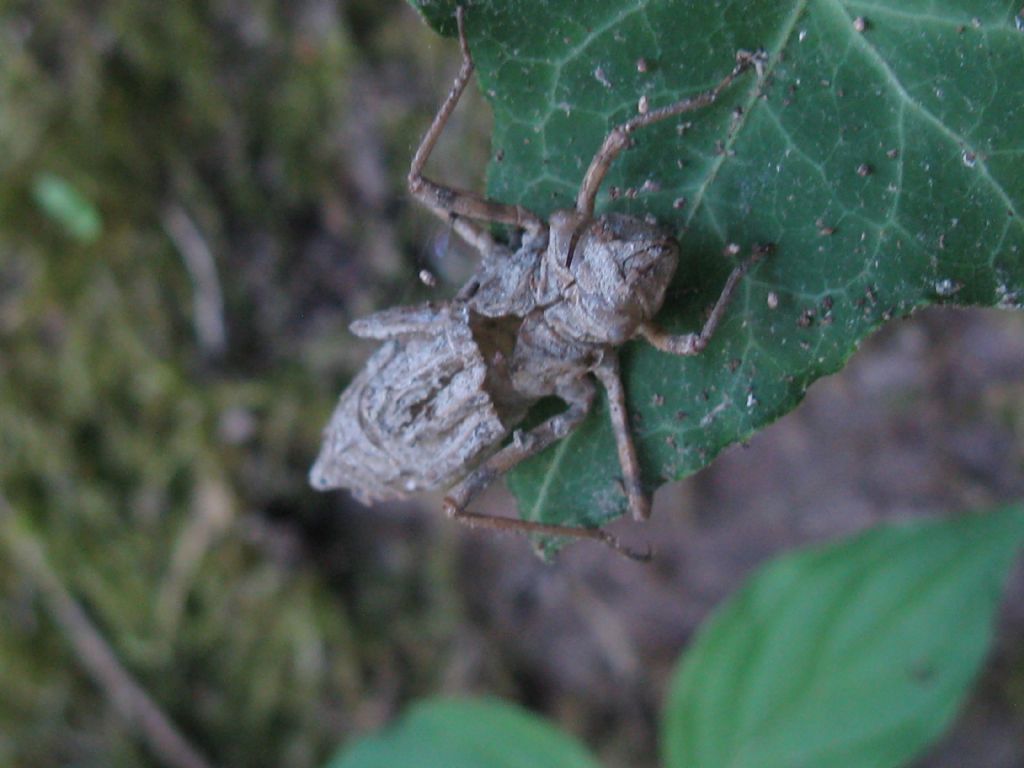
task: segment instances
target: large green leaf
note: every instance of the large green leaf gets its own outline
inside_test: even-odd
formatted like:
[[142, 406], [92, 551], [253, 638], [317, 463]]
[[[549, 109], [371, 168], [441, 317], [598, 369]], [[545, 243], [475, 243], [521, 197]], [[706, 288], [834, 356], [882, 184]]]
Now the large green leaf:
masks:
[[876, 529], [844, 544], [784, 557], [765, 568], [703, 627], [676, 675], [667, 704], [664, 738], [665, 768], [781, 768], [829, 766], [884, 768], [903, 764], [942, 732], [956, 712], [990, 645], [993, 619], [1008, 567], [1024, 536], [1024, 508], [1017, 507], [986, 515]]
[[[732, 67], [736, 50], [765, 48], [769, 57], [762, 82], [748, 74], [714, 108], [642, 130], [610, 174], [597, 209], [652, 214], [679, 230], [684, 257], [660, 320], [674, 331], [694, 329], [720, 289], [732, 261], [722, 253], [727, 244], [778, 243], [777, 253], [748, 276], [712, 346], [698, 358], [676, 358], [635, 342], [623, 351], [633, 429], [649, 484], [693, 473], [723, 449], [794, 408], [814, 379], [840, 369], [862, 340], [886, 320], [935, 302], [1020, 308], [1024, 303], [1024, 27], [1019, 0], [766, 0], [746, 4], [696, 0], [484, 0], [467, 4], [467, 27], [481, 83], [495, 117], [489, 194], [545, 213], [571, 205], [583, 172], [609, 127], [635, 114], [641, 94], [655, 107], [708, 88]], [[597, 525], [621, 513], [624, 505], [610, 424], [603, 407], [571, 436], [514, 472], [510, 481], [526, 518]], [[422, 2], [427, 19], [450, 35], [453, 2]], [[610, 200], [611, 186], [640, 193]]]
[[327, 768], [597, 768], [597, 763], [573, 740], [542, 720], [514, 706], [491, 700], [453, 700], [437, 699], [419, 703], [395, 725], [358, 743], [338, 756]]

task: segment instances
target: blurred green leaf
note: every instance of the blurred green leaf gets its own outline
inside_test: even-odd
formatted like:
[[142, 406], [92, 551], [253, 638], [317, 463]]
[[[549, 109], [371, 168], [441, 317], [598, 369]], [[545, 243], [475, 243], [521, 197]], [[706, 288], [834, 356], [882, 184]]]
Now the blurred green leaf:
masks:
[[50, 173], [39, 173], [33, 181], [32, 190], [35, 201], [47, 216], [59, 224], [68, 235], [83, 243], [90, 243], [96, 240], [102, 232], [102, 223], [100, 215], [95, 206], [78, 190], [69, 181]]
[[[696, 358], [676, 358], [635, 342], [624, 349], [624, 373], [638, 449], [648, 485], [694, 473], [721, 451], [794, 408], [814, 380], [841, 368], [861, 341], [885, 321], [933, 303], [1019, 307], [1024, 303], [1024, 93], [1024, 40], [1016, 0], [956, 0], [862, 3], [855, 0], [781, 0], [743, 4], [679, 0], [551, 0], [483, 0], [467, 3], [466, 23], [482, 90], [493, 106], [494, 124], [488, 193], [495, 198], [524, 205], [542, 214], [571, 205], [587, 165], [609, 128], [635, 114], [641, 95], [654, 108], [710, 87], [732, 68], [736, 50], [766, 48], [769, 58], [762, 81], [746, 75], [712, 108], [642, 130], [611, 171], [597, 209], [653, 215], [679, 232], [684, 257], [660, 320], [673, 331], [695, 330], [733, 263], [722, 251], [733, 242], [744, 252], [757, 242], [777, 242], [777, 252], [746, 279], [710, 349]], [[555, 523], [598, 525], [622, 513], [624, 503], [611, 428], [602, 407], [575, 433], [511, 474], [523, 517]], [[418, 2], [424, 17], [450, 35], [453, 2]]]
[[542, 720], [516, 707], [493, 700], [430, 700], [417, 705], [395, 725], [360, 742], [340, 755], [329, 764], [328, 768], [596, 768], [597, 764], [577, 743]]
[[1024, 536], [1024, 507], [1018, 506], [988, 514], [878, 528], [847, 542], [785, 557], [764, 568], [703, 627], [676, 674], [668, 700], [664, 729], [665, 768], [792, 768], [796, 766], [884, 767], [901, 765], [933, 741], [952, 720], [991, 644], [993, 619], [1007, 571]]

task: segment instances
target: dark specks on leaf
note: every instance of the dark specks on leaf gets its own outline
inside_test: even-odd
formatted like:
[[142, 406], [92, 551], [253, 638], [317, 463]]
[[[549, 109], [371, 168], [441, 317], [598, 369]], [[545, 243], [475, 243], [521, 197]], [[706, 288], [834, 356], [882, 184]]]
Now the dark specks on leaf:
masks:
[[[743, 303], [726, 315], [723, 335], [707, 349], [708, 360], [680, 360], [638, 349], [627, 358], [628, 403], [648, 409], [654, 389], [686, 409], [667, 425], [685, 452], [674, 466], [660, 436], [638, 434], [646, 477], [689, 475], [725, 447], [792, 409], [811, 380], [840, 368], [862, 339], [878, 326], [885, 306], [906, 308], [945, 301], [934, 285], [945, 279], [964, 281], [954, 299], [972, 303], [986, 296], [1016, 307], [1024, 293], [1024, 229], [1012, 212], [1024, 210], [1024, 180], [1015, 170], [1024, 142], [1014, 118], [1024, 113], [1018, 66], [1022, 0], [1006, 5], [1004, 13], [972, 21], [970, 11], [941, 25], [917, 4], [899, 4], [899, 13], [833, 3], [802, 3], [795, 19], [779, 13], [777, 3], [747, 3], [741, 15], [724, 11], [735, 4], [680, 0], [649, 0], [619, 19], [616, 3], [595, 5], [594, 40], [583, 46], [586, 31], [566, 18], [563, 2], [527, 4], [482, 0], [471, 5], [470, 31], [480, 34], [478, 64], [484, 88], [495, 89], [495, 144], [506, 151], [502, 162], [492, 155], [488, 193], [546, 214], [566, 205], [604, 131], [636, 114], [639, 97], [647, 92], [652, 110], [721, 76], [739, 45], [770, 47], [763, 81], [747, 77], [717, 105], [672, 119], [675, 125], [637, 132], [635, 146], [612, 168], [598, 210], [650, 215], [679, 235], [683, 260], [658, 321], [674, 329], [693, 330], [712, 301], [731, 257], [720, 254], [727, 243], [751, 244], [780, 233], [778, 253], [756, 269]], [[514, 473], [509, 482], [524, 507], [595, 522], [591, 511], [614, 473], [615, 449], [610, 434], [585, 426], [567, 450], [552, 451]], [[703, 435], [697, 424], [737, 387], [728, 362], [740, 358], [742, 370], [761, 370], [751, 381], [762, 404], [739, 418], [721, 418]], [[680, 45], [676, 37], [681, 12], [708, 45]], [[557, 105], [572, 94], [573, 113], [566, 119]], [[551, 30], [574, 29], [569, 47]], [[648, 194], [647, 179], [661, 184], [661, 194]]]

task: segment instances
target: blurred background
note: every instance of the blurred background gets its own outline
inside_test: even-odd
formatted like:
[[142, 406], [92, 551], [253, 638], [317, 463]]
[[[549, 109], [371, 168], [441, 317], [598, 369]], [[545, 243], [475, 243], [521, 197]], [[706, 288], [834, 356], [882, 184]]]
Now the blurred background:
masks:
[[[160, 759], [114, 704], [119, 691], [96, 684], [63, 611], [81, 609], [119, 662], [193, 745], [217, 765], [305, 767], [320, 765], [342, 742], [388, 722], [413, 699], [439, 693], [491, 694], [522, 703], [584, 739], [608, 766], [656, 766], [658, 717], [669, 674], [695, 628], [760, 562], [793, 547], [848, 534], [887, 519], [938, 515], [1024, 497], [1024, 316], [997, 311], [929, 311], [890, 326], [864, 346], [844, 372], [814, 386], [802, 408], [689, 480], [661, 490], [650, 525], [615, 524], [616, 533], [640, 547], [656, 541], [655, 563], [642, 567], [583, 543], [544, 565], [524, 539], [469, 532], [442, 518], [438, 497], [366, 509], [342, 494], [316, 494], [304, 480], [337, 395], [372, 349], [346, 332], [350, 320], [384, 306], [449, 296], [474, 261], [440, 224], [410, 202], [403, 185], [409, 159], [458, 65], [456, 46], [432, 33], [403, 0], [219, 0], [165, 3], [112, 0], [29, 2], [0, 0], [0, 692], [0, 766], [158, 766]], [[1008, 590], [994, 656], [957, 727], [920, 765], [1009, 767], [1024, 765], [1024, 573], [1018, 568]], [[432, 162], [435, 177], [482, 189], [491, 117], [475, 91], [464, 100]], [[498, 487], [482, 502], [495, 512], [514, 513], [508, 493]], [[439, 276], [432, 290], [416, 278], [423, 268]]]

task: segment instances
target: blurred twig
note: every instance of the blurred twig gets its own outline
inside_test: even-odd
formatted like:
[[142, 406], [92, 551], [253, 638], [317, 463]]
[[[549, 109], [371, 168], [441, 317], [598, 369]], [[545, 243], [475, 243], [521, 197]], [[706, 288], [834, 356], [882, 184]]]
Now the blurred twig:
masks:
[[26, 573], [40, 592], [45, 607], [54, 622], [64, 634], [79, 662], [102, 690], [112, 705], [131, 726], [137, 729], [154, 756], [170, 768], [213, 768], [211, 764], [190, 744], [142, 687], [121, 664], [98, 629], [94, 626], [81, 606], [74, 600], [50, 565], [44, 551], [35, 536], [22, 525], [2, 494], [0, 494], [0, 545], [8, 551], [16, 566]]
[[161, 218], [165, 230], [182, 257], [194, 286], [193, 319], [198, 343], [203, 352], [210, 357], [220, 357], [226, 348], [226, 332], [223, 297], [214, 259], [208, 244], [198, 227], [180, 204], [171, 203], [164, 207]]
[[176, 633], [185, 602], [194, 577], [211, 545], [230, 525], [233, 515], [233, 501], [230, 487], [219, 477], [201, 479], [195, 490], [191, 513], [174, 545], [168, 574], [161, 585], [155, 603], [156, 623], [163, 638], [172, 638]]

